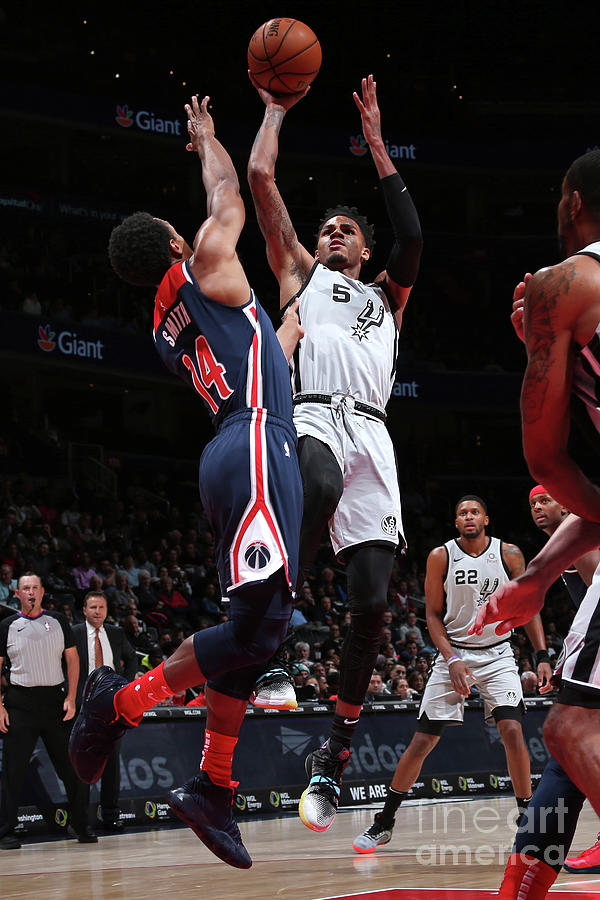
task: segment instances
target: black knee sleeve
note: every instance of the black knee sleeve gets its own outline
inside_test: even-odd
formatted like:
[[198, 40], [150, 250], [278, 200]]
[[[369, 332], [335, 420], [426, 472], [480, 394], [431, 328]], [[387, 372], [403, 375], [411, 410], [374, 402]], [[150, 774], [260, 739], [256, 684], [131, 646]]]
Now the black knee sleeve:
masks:
[[342, 648], [339, 696], [340, 700], [356, 705], [363, 703], [379, 650], [384, 611], [387, 607], [387, 591], [392, 570], [394, 553], [392, 548], [367, 545], [346, 553], [348, 598], [351, 616], [351, 625]]

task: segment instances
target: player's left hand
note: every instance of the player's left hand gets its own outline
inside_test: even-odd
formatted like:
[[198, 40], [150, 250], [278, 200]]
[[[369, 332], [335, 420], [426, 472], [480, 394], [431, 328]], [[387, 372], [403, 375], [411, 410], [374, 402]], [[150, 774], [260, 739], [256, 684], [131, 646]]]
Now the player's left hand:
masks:
[[538, 685], [539, 693], [544, 694], [553, 690], [553, 686], [551, 680], [553, 673], [552, 668], [548, 662], [540, 662], [537, 666]]
[[363, 135], [369, 145], [378, 140], [382, 140], [381, 129], [381, 121], [380, 112], [377, 100], [376, 89], [376, 83], [372, 74], [367, 77], [362, 79], [362, 100], [359, 96], [357, 92], [353, 92], [353, 98], [360, 112], [361, 116]]
[[545, 590], [536, 574], [526, 573], [500, 587], [480, 608], [474, 624], [469, 630], [470, 634], [481, 634], [485, 626], [496, 622], [500, 623], [495, 630], [499, 636], [507, 633], [519, 626], [527, 624], [541, 609], [544, 602]]
[[204, 138], [214, 136], [215, 132], [213, 119], [208, 111], [208, 105], [210, 98], [206, 95], [199, 105], [197, 96], [193, 96], [191, 104], [185, 104], [185, 108], [188, 118], [187, 127], [190, 138], [190, 142], [186, 145], [186, 150], [191, 151], [198, 151], [200, 148], [200, 143]]
[[74, 700], [67, 697], [64, 702], [63, 707], [65, 714], [62, 721], [67, 721], [71, 719], [75, 716], [76, 709]]

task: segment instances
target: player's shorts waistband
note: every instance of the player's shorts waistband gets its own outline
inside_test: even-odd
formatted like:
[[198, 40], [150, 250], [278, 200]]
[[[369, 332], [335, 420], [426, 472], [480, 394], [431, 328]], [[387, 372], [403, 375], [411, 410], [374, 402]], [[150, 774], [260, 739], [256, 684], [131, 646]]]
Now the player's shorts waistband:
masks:
[[278, 415], [264, 408], [256, 408], [246, 407], [233, 412], [225, 417], [219, 425], [218, 432], [231, 425], [245, 421], [250, 422], [259, 409], [264, 413], [266, 424], [275, 425], [284, 429], [287, 431], [295, 446], [297, 443], [297, 434], [292, 421], [284, 417]]
[[450, 642], [451, 646], [456, 648], [461, 649], [467, 650], [471, 652], [480, 651], [486, 650], [491, 648], [501, 646], [502, 644], [509, 643], [509, 639], [505, 639], [495, 643], [487, 645], [482, 645], [460, 644], [452, 641]]
[[294, 406], [304, 403], [315, 403], [332, 406], [334, 396], [339, 396], [343, 400], [350, 400], [349, 408], [357, 413], [375, 418], [385, 423], [387, 419], [385, 411], [376, 406], [366, 402], [342, 395], [335, 395], [331, 393], [309, 392], [300, 392], [295, 395], [293, 399]]

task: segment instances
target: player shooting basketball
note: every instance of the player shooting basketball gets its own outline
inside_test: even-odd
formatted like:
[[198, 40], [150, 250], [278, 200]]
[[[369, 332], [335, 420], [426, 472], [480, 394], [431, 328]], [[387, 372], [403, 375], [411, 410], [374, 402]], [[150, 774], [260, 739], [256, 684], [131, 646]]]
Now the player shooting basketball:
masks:
[[351, 625], [343, 647], [339, 693], [329, 739], [323, 747], [309, 754], [305, 765], [310, 782], [300, 801], [300, 816], [305, 825], [320, 832], [328, 828], [336, 815], [342, 772], [350, 756], [350, 746], [376, 659], [394, 554], [399, 543], [404, 544], [401, 508], [394, 449], [386, 427], [386, 407], [394, 380], [398, 339], [403, 312], [419, 269], [422, 239], [418, 215], [409, 193], [386, 150], [382, 137], [375, 81], [372, 76], [362, 80], [362, 96], [352, 94], [361, 116], [363, 133], [371, 151], [396, 239], [385, 268], [371, 284], [360, 281], [362, 265], [371, 257], [374, 230], [354, 207], [336, 206], [326, 212], [319, 226], [315, 253], [301, 245], [274, 180], [279, 131], [286, 114], [306, 93], [276, 97], [254, 83], [266, 107], [263, 122], [255, 141], [248, 167], [248, 177], [261, 229], [266, 242], [268, 261], [279, 283], [281, 308], [299, 297], [299, 314], [305, 333], [295, 357], [294, 421], [299, 437], [299, 457], [305, 500], [300, 545], [300, 585], [312, 567], [323, 532], [328, 523], [334, 550], [346, 563]]

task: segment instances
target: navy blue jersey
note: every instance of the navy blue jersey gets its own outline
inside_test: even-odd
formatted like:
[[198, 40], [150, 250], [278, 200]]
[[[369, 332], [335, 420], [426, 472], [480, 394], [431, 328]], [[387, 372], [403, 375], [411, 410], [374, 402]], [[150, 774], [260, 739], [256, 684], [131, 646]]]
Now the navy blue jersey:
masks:
[[158, 352], [166, 366], [194, 388], [206, 405], [216, 427], [228, 415], [239, 410], [262, 408], [283, 419], [292, 421], [292, 404], [289, 366], [269, 318], [252, 291], [248, 302], [242, 306], [228, 306], [212, 299], [202, 292], [190, 269], [189, 261], [171, 266], [157, 289], [154, 317], [154, 338]]
[[187, 262], [171, 266], [158, 288], [155, 304], [154, 337], [159, 354], [168, 368], [192, 386], [208, 409], [218, 433], [203, 450], [200, 463], [200, 496], [217, 538], [217, 563], [223, 590], [230, 591], [267, 579], [283, 567], [291, 591], [296, 585], [299, 537], [303, 500], [302, 486], [296, 453], [296, 434], [292, 419], [292, 398], [290, 370], [270, 320], [252, 292], [244, 306], [230, 307], [211, 299], [200, 290]]

